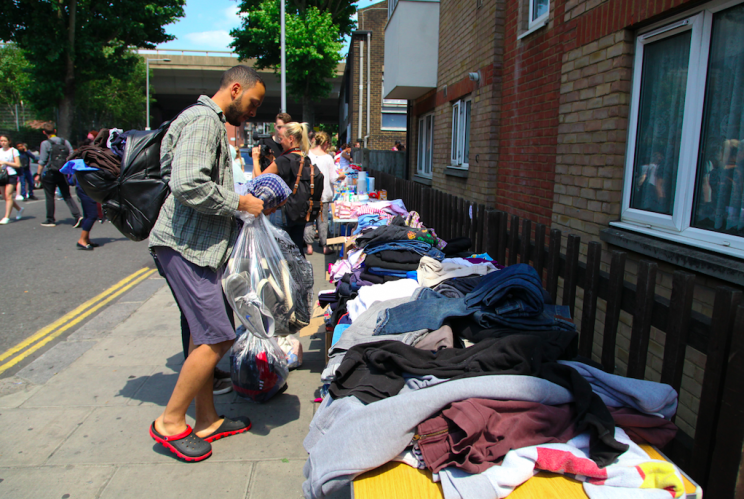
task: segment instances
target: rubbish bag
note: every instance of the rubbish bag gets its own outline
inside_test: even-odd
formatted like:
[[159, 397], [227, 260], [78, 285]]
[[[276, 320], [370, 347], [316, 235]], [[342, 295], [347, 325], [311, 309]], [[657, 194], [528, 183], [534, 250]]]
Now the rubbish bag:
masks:
[[289, 336], [277, 337], [277, 343], [285, 355], [288, 365], [288, 369], [291, 370], [298, 368], [302, 365], [303, 350], [302, 345], [296, 335], [287, 335]]
[[299, 329], [309, 325], [313, 309], [314, 301], [314, 277], [312, 264], [303, 257], [299, 249], [290, 238], [286, 232], [269, 223], [277, 243], [286, 259], [292, 276], [297, 285], [297, 293], [295, 297], [295, 310], [290, 320], [290, 324]]
[[300, 292], [297, 284], [293, 278], [287, 261], [275, 239], [273, 229], [266, 216], [262, 214], [256, 217], [241, 212], [238, 216], [244, 222], [223, 275], [223, 288], [230, 304], [247, 330], [261, 339], [291, 333], [290, 323], [296, 308], [296, 298]]
[[260, 403], [265, 402], [281, 391], [285, 387], [289, 373], [287, 358], [285, 354], [279, 346], [276, 338], [260, 338], [246, 330], [245, 326], [239, 326], [236, 332], [238, 336], [232, 347], [231, 359], [231, 378], [234, 390], [240, 396], [249, 400]]

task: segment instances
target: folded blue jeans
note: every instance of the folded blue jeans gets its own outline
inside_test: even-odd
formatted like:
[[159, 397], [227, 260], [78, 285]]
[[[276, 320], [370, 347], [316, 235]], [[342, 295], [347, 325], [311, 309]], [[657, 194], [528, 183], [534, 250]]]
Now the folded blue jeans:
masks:
[[482, 305], [492, 308], [497, 314], [515, 316], [533, 316], [541, 313], [545, 303], [550, 303], [550, 296], [543, 290], [541, 280], [535, 269], [526, 264], [515, 264], [507, 267], [497, 272], [493, 272], [483, 277], [477, 287], [465, 297], [466, 304], [470, 307]]
[[443, 252], [427, 243], [422, 241], [408, 241], [403, 240], [399, 241], [395, 241], [373, 245], [368, 245], [365, 249], [366, 254], [373, 254], [387, 250], [408, 250], [413, 251], [423, 256], [429, 256], [439, 261], [443, 260], [445, 256]]

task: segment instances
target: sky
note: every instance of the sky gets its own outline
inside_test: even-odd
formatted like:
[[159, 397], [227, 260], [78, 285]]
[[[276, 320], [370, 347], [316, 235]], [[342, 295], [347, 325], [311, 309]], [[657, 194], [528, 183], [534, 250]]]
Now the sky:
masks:
[[[240, 26], [241, 20], [238, 14], [238, 2], [231, 0], [187, 0], [185, 11], [186, 16], [173, 24], [166, 26], [166, 32], [176, 36], [176, 39], [170, 42], [158, 45], [159, 49], [170, 49], [204, 51], [230, 51], [229, 44], [233, 39], [229, 34], [230, 30]], [[360, 0], [356, 7], [363, 8], [380, 0]], [[348, 41], [341, 52], [345, 55], [348, 51]]]

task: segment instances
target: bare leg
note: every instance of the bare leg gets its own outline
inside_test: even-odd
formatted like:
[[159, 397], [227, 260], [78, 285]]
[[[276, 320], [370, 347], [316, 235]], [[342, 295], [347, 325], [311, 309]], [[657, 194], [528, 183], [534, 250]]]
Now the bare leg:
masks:
[[78, 243], [84, 246], [90, 244], [90, 240], [89, 235], [90, 231], [86, 231], [84, 229], [81, 233], [80, 240], [79, 238]]
[[5, 199], [6, 203], [5, 212], [5, 218], [9, 218], [11, 214], [14, 206], [19, 212], [21, 208], [15, 200], [15, 184], [9, 184], [5, 186]]
[[203, 436], [207, 435], [216, 429], [222, 422], [216, 412], [213, 398], [212, 387], [214, 368], [231, 346], [234, 341], [228, 341], [212, 345], [205, 344], [196, 346], [190, 341], [190, 352], [181, 370], [178, 381], [164, 412], [155, 422], [156, 431], [164, 435], [174, 435], [186, 431], [186, 412], [192, 400], [196, 399], [196, 412], [197, 416], [194, 431]]

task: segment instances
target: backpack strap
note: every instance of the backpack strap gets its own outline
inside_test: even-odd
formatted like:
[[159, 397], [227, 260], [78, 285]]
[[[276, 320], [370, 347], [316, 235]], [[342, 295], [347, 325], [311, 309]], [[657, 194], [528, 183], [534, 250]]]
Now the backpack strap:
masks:
[[303, 156], [303, 161], [300, 162], [300, 167], [299, 167], [297, 176], [292, 193], [292, 195], [295, 195], [298, 189], [299, 184], [301, 177], [302, 171], [304, 164], [304, 158]]
[[[311, 172], [311, 180], [310, 184], [311, 188], [311, 195], [310, 197], [308, 211], [306, 215], [306, 222], [309, 221], [313, 206], [314, 188], [314, 170], [312, 162], [311, 162], [310, 166]], [[304, 156], [303, 159], [304, 161]]]

